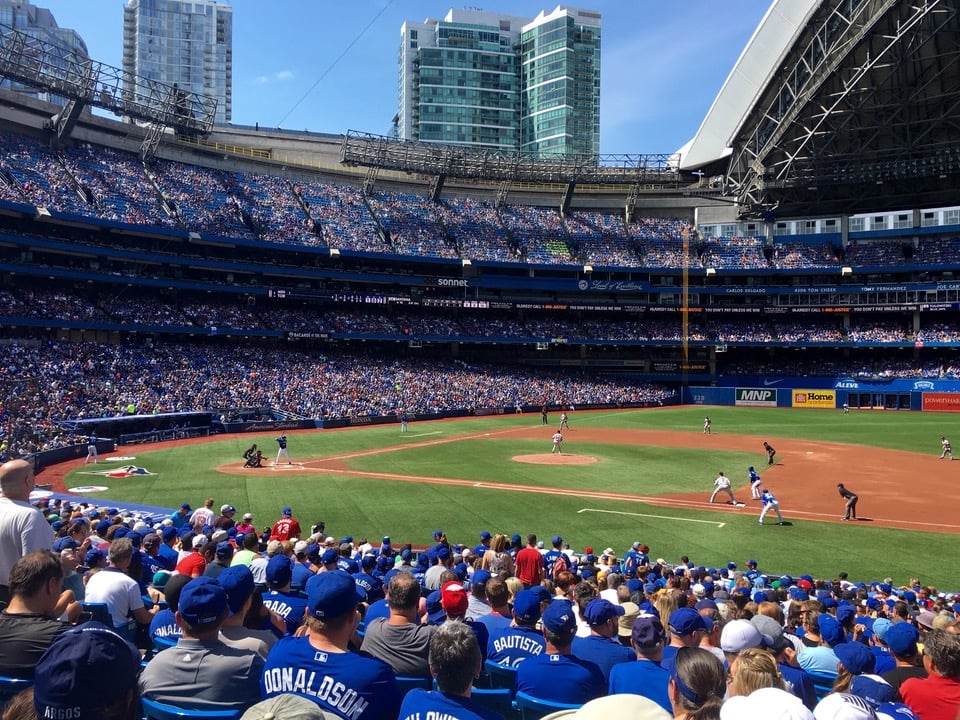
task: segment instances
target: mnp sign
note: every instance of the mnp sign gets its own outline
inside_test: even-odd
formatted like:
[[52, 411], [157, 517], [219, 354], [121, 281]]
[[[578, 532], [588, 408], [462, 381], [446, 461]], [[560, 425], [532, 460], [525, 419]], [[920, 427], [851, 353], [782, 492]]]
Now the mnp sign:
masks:
[[777, 390], [769, 388], [736, 388], [735, 395], [735, 406], [777, 407]]
[[836, 408], [836, 392], [833, 390], [793, 390], [793, 399], [792, 406], [803, 408]]

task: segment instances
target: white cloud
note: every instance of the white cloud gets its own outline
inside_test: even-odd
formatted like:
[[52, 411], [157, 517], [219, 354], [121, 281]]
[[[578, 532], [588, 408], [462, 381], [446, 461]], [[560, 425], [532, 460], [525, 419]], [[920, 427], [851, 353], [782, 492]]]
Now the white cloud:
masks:
[[293, 79], [294, 77], [294, 72], [290, 70], [286, 69], [274, 73], [270, 75], [261, 75], [254, 78], [254, 84], [261, 85], [266, 85], [275, 82], [281, 82]]

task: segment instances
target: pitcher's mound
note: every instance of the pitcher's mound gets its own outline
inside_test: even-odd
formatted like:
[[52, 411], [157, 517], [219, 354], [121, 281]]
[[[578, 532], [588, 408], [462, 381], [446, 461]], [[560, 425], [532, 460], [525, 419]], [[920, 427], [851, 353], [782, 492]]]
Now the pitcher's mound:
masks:
[[597, 458], [591, 456], [587, 456], [572, 454], [564, 454], [560, 455], [548, 453], [540, 454], [520, 455], [512, 457], [512, 461], [530, 464], [559, 465], [582, 465], [597, 463]]

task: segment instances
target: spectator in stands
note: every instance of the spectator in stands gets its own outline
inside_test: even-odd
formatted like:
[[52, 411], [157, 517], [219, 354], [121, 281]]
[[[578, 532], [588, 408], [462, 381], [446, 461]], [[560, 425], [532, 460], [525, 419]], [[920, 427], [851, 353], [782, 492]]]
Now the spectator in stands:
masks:
[[[710, 652], [698, 647], [685, 646], [678, 649], [674, 666], [670, 674], [668, 690], [675, 717], [680, 718], [686, 717], [703, 718], [717, 717], [727, 689], [727, 674], [722, 663]], [[753, 717], [748, 714], [742, 717]]]
[[148, 611], [144, 606], [140, 588], [137, 582], [126, 573], [133, 556], [133, 547], [131, 541], [125, 537], [111, 542], [109, 550], [109, 558], [110, 566], [96, 573], [87, 583], [86, 592], [87, 602], [107, 604], [114, 627], [126, 630], [130, 616], [138, 625], [149, 625], [158, 606]]
[[30, 504], [29, 497], [35, 486], [34, 468], [31, 464], [23, 460], [11, 460], [0, 465], [0, 602], [8, 602], [10, 598], [9, 575], [14, 564], [21, 558], [34, 551], [51, 549], [54, 540], [53, 531], [42, 513]]
[[904, 681], [910, 678], [926, 678], [928, 674], [926, 667], [919, 657], [918, 647], [919, 633], [915, 626], [908, 622], [897, 622], [885, 631], [884, 640], [896, 663], [894, 669], [883, 672], [880, 676], [893, 687], [898, 701], [901, 697], [899, 691], [900, 687]]
[[951, 720], [957, 716], [960, 709], [960, 635], [944, 630], [936, 629], [927, 633], [924, 639], [923, 665], [928, 674], [926, 678], [915, 677], [904, 680], [900, 686], [899, 693], [905, 703], [925, 720]]
[[[498, 631], [510, 626], [511, 622], [515, 617], [515, 608], [511, 609], [509, 602], [510, 594], [505, 582], [498, 577], [492, 577], [484, 583], [486, 599], [491, 609], [490, 612], [477, 618], [477, 621], [485, 626], [491, 636]], [[477, 570], [475, 574], [482, 572], [487, 571]], [[539, 611], [536, 618], [539, 619]]]
[[464, 623], [457, 621], [448, 621], [438, 628], [430, 640], [429, 665], [431, 674], [436, 680], [437, 692], [416, 688], [407, 693], [400, 708], [399, 718], [425, 718], [429, 717], [474, 718], [478, 720], [497, 720], [501, 716], [471, 701], [472, 683], [480, 675], [483, 665], [481, 653], [474, 634]]
[[636, 656], [633, 650], [620, 644], [617, 638], [618, 620], [624, 613], [623, 607], [603, 598], [596, 598], [588, 603], [583, 612], [583, 616], [592, 631], [589, 637], [576, 637], [573, 641], [571, 650], [578, 658], [595, 663], [603, 672], [605, 680], [609, 680], [610, 672], [615, 665], [626, 662], [633, 662]]
[[222, 540], [216, 544], [214, 561], [208, 564], [204, 571], [204, 576], [216, 579], [222, 571], [231, 565], [234, 554], [234, 547], [228, 540]]
[[151, 641], [157, 637], [174, 641], [182, 635], [182, 631], [176, 620], [176, 613], [178, 606], [180, 594], [184, 586], [192, 579], [188, 576], [176, 574], [168, 577], [163, 586], [163, 598], [168, 607], [156, 611], [150, 623], [149, 634]]
[[26, 555], [15, 563], [10, 573], [11, 600], [0, 616], [0, 644], [3, 648], [0, 658], [0, 674], [12, 677], [33, 677], [36, 664], [42, 654], [59, 635], [69, 629], [70, 625], [59, 620], [58, 604], [61, 600], [63, 571], [60, 563], [55, 555], [49, 551], [36, 551]]
[[100, 720], [133, 720], [141, 715], [137, 679], [141, 661], [140, 653], [134, 646], [103, 625], [91, 622], [83, 624], [60, 635], [45, 652], [37, 664], [33, 689], [33, 703], [37, 718], [96, 718]]
[[662, 651], [666, 640], [666, 633], [658, 617], [648, 614], [644, 614], [637, 617], [633, 625], [631, 636], [631, 645], [636, 655], [636, 661], [631, 663], [619, 663], [611, 669], [608, 684], [608, 693], [613, 694], [627, 693], [641, 695], [652, 700], [669, 712], [673, 712], [668, 691], [670, 673], [661, 666]]
[[142, 672], [139, 682], [142, 695], [160, 702], [190, 709], [244, 709], [258, 701], [259, 695], [256, 681], [262, 674], [264, 661], [257, 653], [228, 646], [219, 637], [220, 628], [228, 612], [227, 593], [213, 578], [193, 578], [181, 591], [176, 616], [183, 633], [176, 646], [156, 655]]
[[[512, 622], [505, 627], [495, 629], [490, 632], [487, 651], [488, 659], [503, 665], [516, 666], [529, 657], [543, 654], [546, 647], [546, 642], [541, 631], [536, 629], [541, 617], [541, 602], [539, 594], [532, 589], [519, 591], [514, 599]], [[492, 578], [491, 587], [499, 591]], [[496, 582], [502, 584], [506, 587], [498, 578]]]
[[427, 677], [429, 670], [428, 660], [430, 640], [437, 626], [420, 624], [418, 614], [421, 587], [410, 573], [400, 573], [393, 578], [388, 586], [387, 599], [390, 610], [390, 618], [378, 618], [367, 624], [361, 650], [389, 664], [397, 676], [412, 677]]
[[524, 659], [517, 671], [516, 689], [536, 698], [556, 703], [581, 704], [600, 696], [606, 691], [606, 681], [602, 671], [595, 663], [577, 658], [571, 651], [571, 645], [577, 629], [574, 606], [567, 600], [557, 600], [550, 603], [542, 615], [542, 630], [545, 641], [545, 653]]
[[285, 624], [287, 634], [293, 635], [300, 626], [307, 610], [307, 600], [300, 595], [291, 591], [291, 585], [293, 573], [291, 559], [281, 553], [271, 557], [267, 564], [266, 577], [269, 592], [263, 594], [263, 604], [271, 611], [283, 619]]
[[[267, 698], [284, 693], [294, 693], [310, 699], [326, 711], [355, 720], [393, 720], [399, 711], [400, 695], [395, 676], [389, 665], [377, 659], [349, 652], [348, 646], [359, 621], [358, 607], [362, 599], [353, 580], [347, 573], [325, 572], [317, 575], [308, 592], [309, 613], [305, 621], [307, 632], [301, 637], [281, 639], [270, 652], [261, 681], [261, 696]], [[335, 695], [329, 692], [320, 693], [320, 681], [327, 678], [343, 687], [343, 691]]]
[[664, 648], [661, 664], [668, 672], [672, 672], [674, 659], [679, 649], [683, 647], [698, 647], [702, 634], [706, 632], [706, 624], [704, 619], [694, 608], [680, 607], [668, 614], [668, 628], [671, 642]]
[[[228, 614], [220, 629], [221, 636], [230, 644], [252, 640], [263, 646], [262, 656], [265, 660], [269, 651], [277, 641], [277, 636], [269, 630], [248, 628], [243, 624], [254, 602], [255, 586], [250, 569], [243, 565], [235, 565], [223, 571], [217, 578], [218, 583], [223, 587], [227, 595]], [[258, 646], [257, 653], [262, 652]]]
[[797, 654], [797, 663], [804, 671], [836, 677], [838, 671], [838, 659], [832, 648], [845, 640], [843, 630], [836, 618], [826, 613], [817, 615], [818, 630], [820, 638], [820, 645], [816, 647], [806, 647]]

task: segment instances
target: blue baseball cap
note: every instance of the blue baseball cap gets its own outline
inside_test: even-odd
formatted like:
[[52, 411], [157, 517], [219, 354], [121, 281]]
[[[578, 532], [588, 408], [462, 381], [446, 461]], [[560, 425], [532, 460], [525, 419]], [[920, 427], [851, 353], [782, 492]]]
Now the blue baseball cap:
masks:
[[89, 566], [95, 565], [104, 559], [107, 555], [103, 550], [92, 548], [87, 551], [84, 557], [84, 565]]
[[203, 625], [213, 623], [222, 618], [227, 610], [227, 595], [225, 590], [214, 578], [202, 576], [190, 580], [182, 589], [178, 604], [178, 612], [183, 619], [191, 625]]
[[435, 590], [428, 595], [425, 601], [426, 617], [429, 624], [435, 625], [443, 623], [446, 618], [446, 614], [442, 606], [442, 594], [440, 590]]
[[330, 548], [325, 551], [321, 557], [321, 564], [326, 565], [336, 563], [339, 558], [339, 555], [336, 549]]
[[217, 544], [215, 551], [216, 557], [220, 559], [226, 559], [232, 557], [234, 550], [232, 544], [228, 541], [222, 541]]
[[821, 614], [818, 618], [818, 625], [820, 634], [824, 642], [831, 647], [833, 647], [843, 642], [845, 638], [845, 634], [843, 629], [839, 622], [834, 617], [827, 614]]
[[282, 515], [288, 517], [292, 516], [292, 509], [289, 507], [284, 507], [282, 510]]
[[514, 598], [513, 612], [515, 620], [528, 624], [535, 623], [541, 616], [541, 602], [537, 594], [529, 590], [523, 590], [518, 592]]
[[480, 539], [483, 540], [487, 540], [491, 539], [492, 536], [490, 532], [485, 530], [480, 533]]
[[441, 546], [437, 551], [437, 557], [442, 560], [446, 560], [451, 557], [451, 553], [450, 548], [446, 546]]
[[551, 602], [543, 613], [541, 619], [544, 627], [553, 634], [562, 636], [573, 635], [576, 631], [577, 626], [575, 610], [569, 601], [560, 599]]
[[919, 632], [913, 625], [907, 622], [897, 622], [887, 629], [884, 636], [884, 640], [891, 652], [895, 655], [903, 657], [913, 657], [918, 652], [917, 643], [919, 639]]
[[547, 602], [551, 601], [553, 596], [542, 585], [537, 585], [530, 588], [530, 591], [542, 602]]
[[180, 506], [181, 509], [190, 511], [192, 509], [189, 503], [183, 502]]
[[671, 613], [669, 617], [668, 624], [670, 631], [676, 635], [681, 636], [686, 636], [691, 634], [696, 631], [706, 631], [706, 626], [702, 617], [697, 611], [692, 608], [679, 608]]
[[518, 543], [522, 540], [521, 536], [518, 532], [517, 534], [512, 535], [511, 539], [512, 543]]
[[254, 591], [255, 585], [252, 573], [247, 565], [237, 564], [224, 569], [216, 578], [217, 582], [223, 587], [227, 595], [227, 602], [231, 615], [239, 613], [247, 599]]
[[444, 533], [442, 529], [436, 529], [433, 534], [433, 539], [438, 539], [442, 537]]
[[619, 605], [615, 605], [608, 600], [602, 598], [598, 598], [590, 601], [584, 609], [582, 614], [587, 623], [592, 626], [601, 625], [611, 619], [624, 615], [624, 608]]
[[561, 544], [563, 541], [562, 537], [558, 535], [556, 535], [552, 537], [552, 544]]
[[53, 543], [52, 550], [58, 553], [66, 549], [75, 549], [81, 546], [72, 538], [68, 536], [59, 538]]
[[844, 624], [850, 620], [856, 615], [856, 611], [854, 607], [848, 604], [839, 604], [836, 611], [836, 619], [842, 624]]
[[634, 621], [631, 634], [632, 643], [637, 647], [649, 648], [662, 644], [667, 637], [662, 624], [657, 616], [650, 614], [641, 614]]
[[843, 642], [832, 648], [838, 659], [849, 672], [854, 675], [859, 675], [873, 672], [875, 667], [875, 657], [868, 647], [864, 644], [860, 642]]
[[471, 580], [471, 584], [474, 585], [484, 584], [491, 579], [492, 575], [488, 570], [483, 569], [479, 569], [474, 572]]
[[101, 623], [89, 622], [66, 631], [58, 636], [42, 655], [36, 666], [33, 685], [34, 707], [38, 717], [69, 717], [75, 720], [99, 720], [104, 709], [123, 699], [136, 687], [141, 660], [138, 649]]
[[162, 531], [161, 537], [162, 541], [166, 543], [173, 539], [177, 537], [178, 533], [176, 528], [172, 526], [166, 526]]
[[352, 576], [343, 572], [323, 572], [314, 576], [309, 584], [308, 599], [308, 607], [310, 612], [315, 618], [328, 619], [339, 617], [356, 608], [363, 598], [358, 589]]
[[895, 701], [895, 692], [892, 686], [881, 677], [873, 674], [861, 674], [851, 679], [850, 693], [866, 700], [875, 708], [881, 704]]
[[292, 566], [289, 558], [282, 554], [273, 556], [268, 562], [266, 569], [266, 579], [269, 585], [281, 587], [291, 582], [292, 578]]

